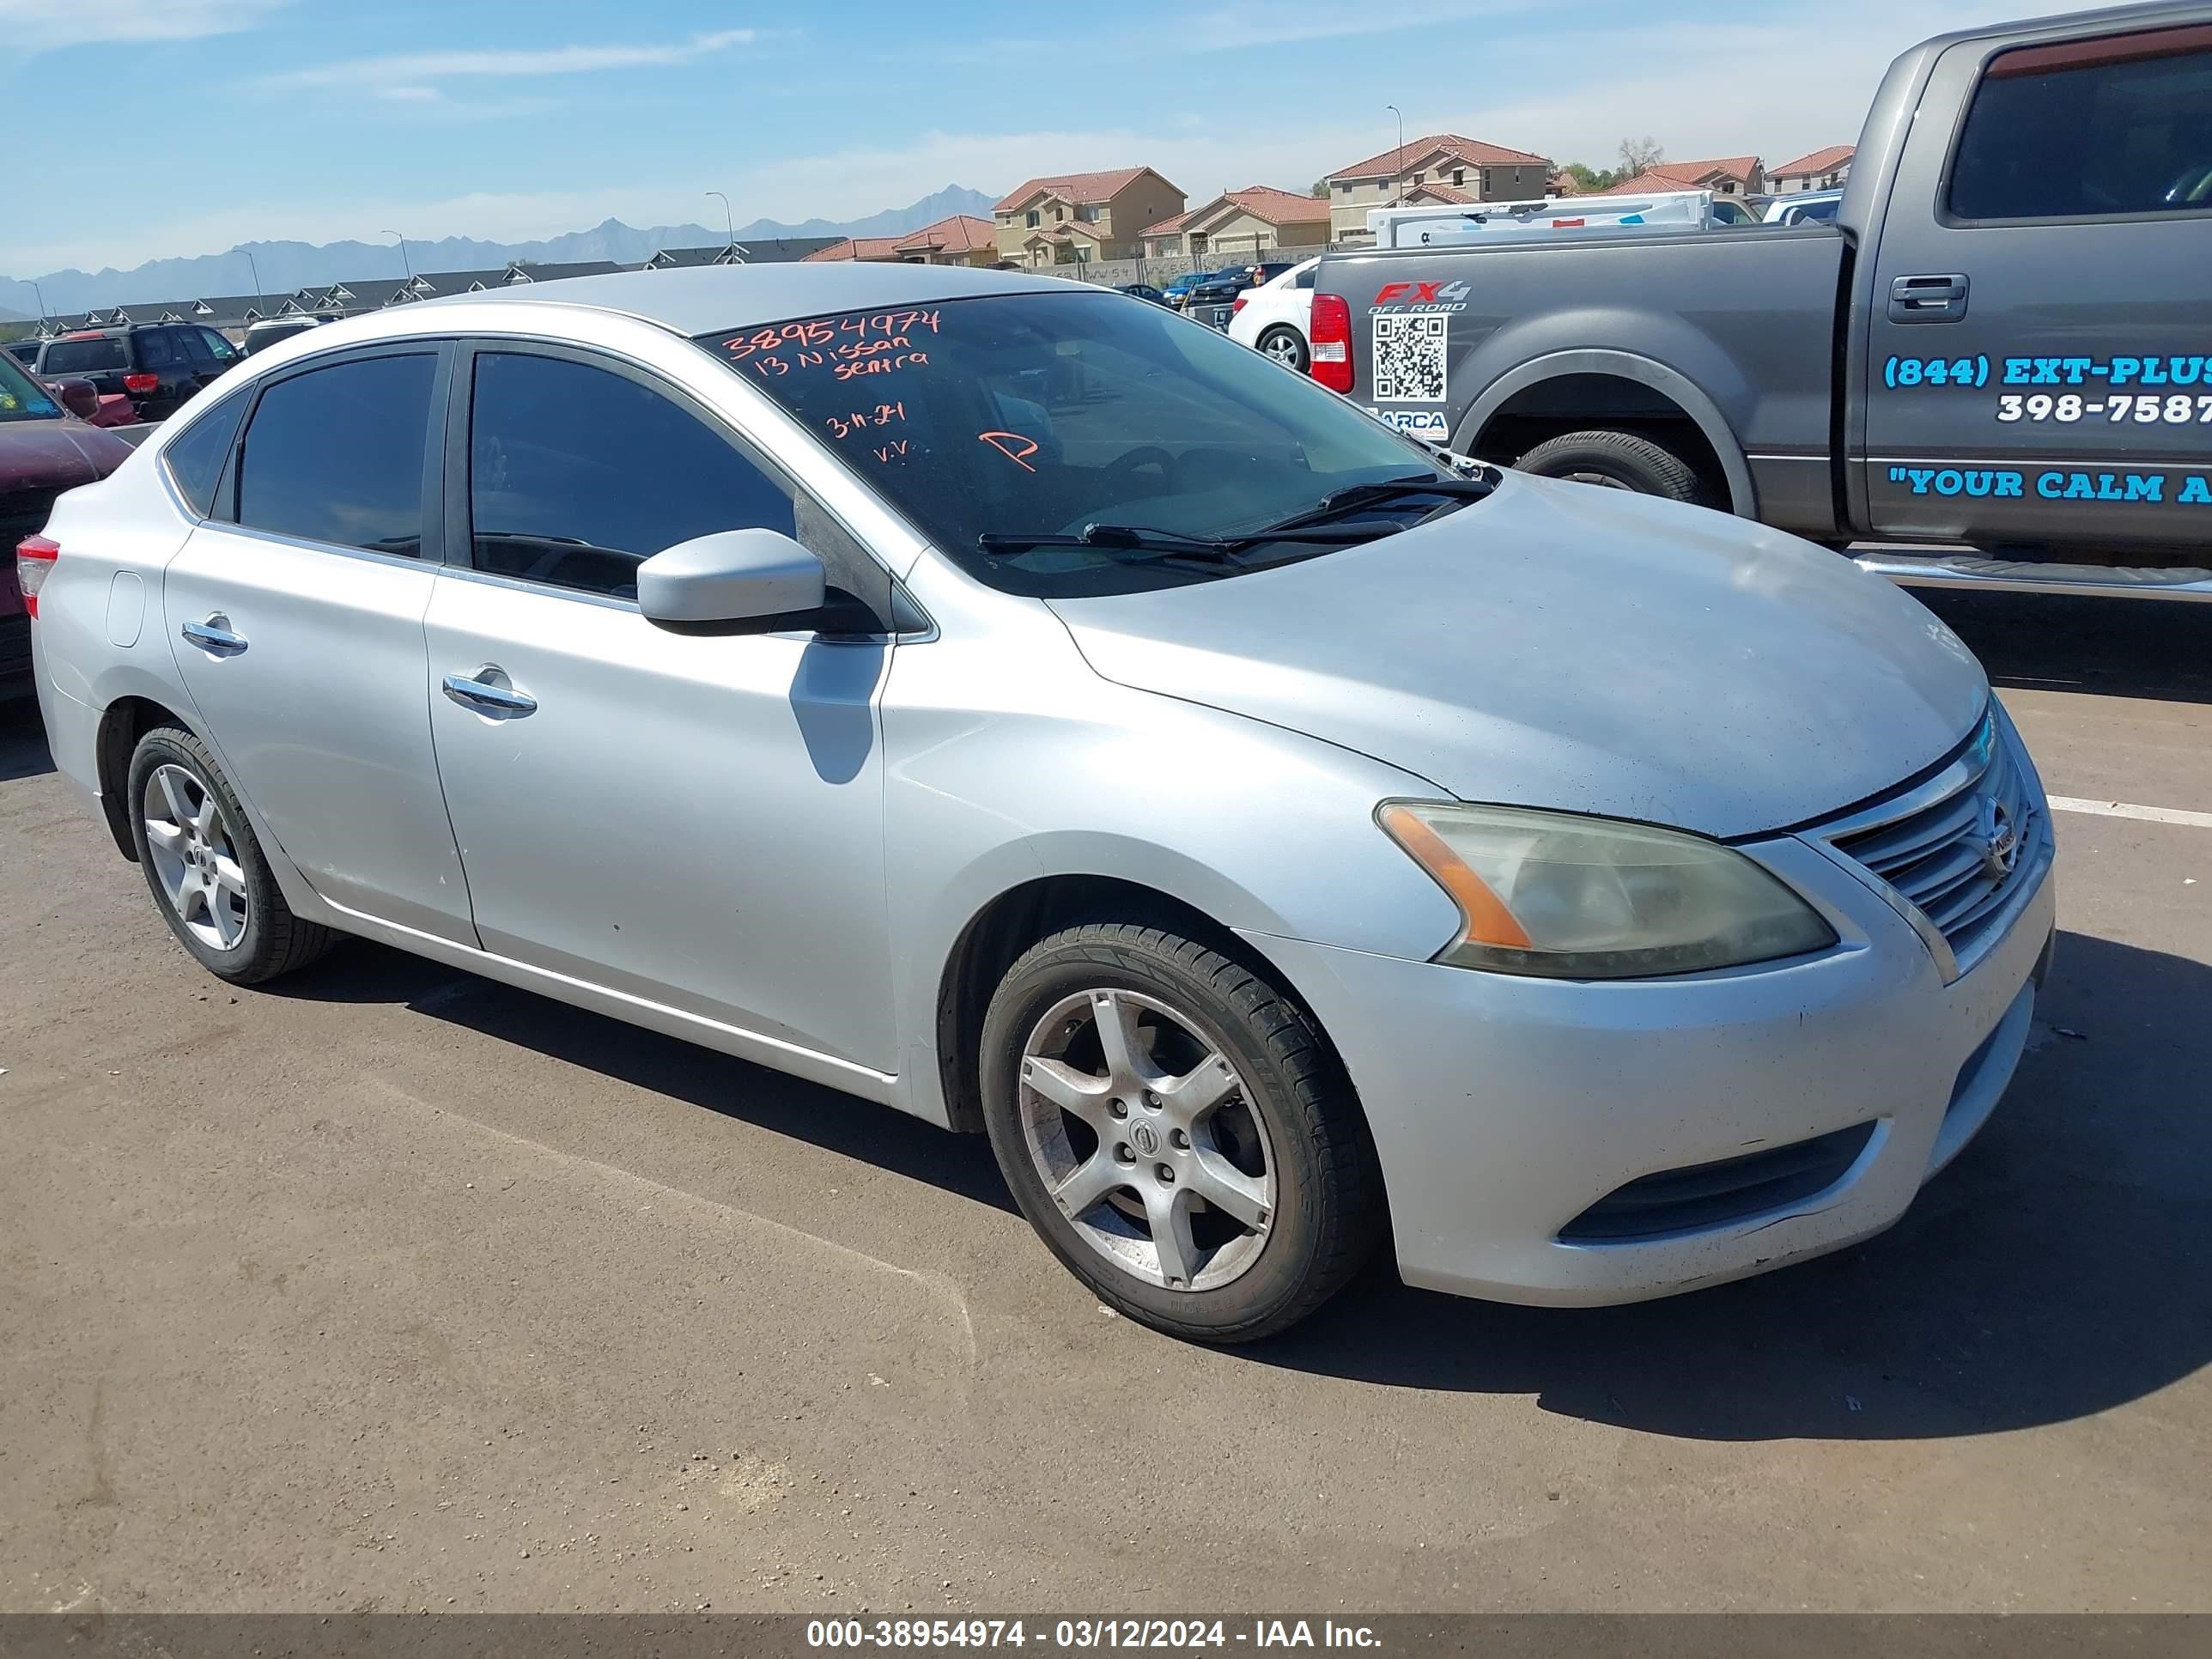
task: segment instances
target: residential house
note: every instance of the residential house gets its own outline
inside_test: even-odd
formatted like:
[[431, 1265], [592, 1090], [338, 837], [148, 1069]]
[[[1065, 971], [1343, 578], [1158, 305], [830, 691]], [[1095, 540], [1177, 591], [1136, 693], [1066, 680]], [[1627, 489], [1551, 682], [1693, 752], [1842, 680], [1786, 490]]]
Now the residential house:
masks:
[[1746, 197], [1765, 194], [1769, 185], [1761, 160], [1754, 155], [1712, 160], [1682, 162], [1662, 161], [1610, 187], [1607, 193], [1674, 191], [1703, 190], [1722, 196]]
[[1150, 258], [1255, 255], [1281, 247], [1316, 247], [1328, 241], [1330, 212], [1328, 201], [1314, 196], [1261, 185], [1227, 192], [1202, 206], [1148, 227], [1142, 232], [1146, 254]]
[[1552, 163], [1540, 155], [1451, 134], [1424, 136], [1332, 172], [1327, 178], [1331, 241], [1359, 244], [1369, 240], [1365, 216], [1369, 210], [1394, 204], [1449, 203], [1539, 198], [1547, 194]]
[[1102, 172], [1030, 179], [994, 204], [994, 234], [998, 258], [1028, 267], [1139, 258], [1145, 229], [1184, 212], [1185, 194], [1151, 167], [1135, 167]]
[[1825, 147], [1770, 171], [1768, 177], [1771, 189], [1778, 195], [1838, 188], [1846, 182], [1855, 150], [1853, 144]]
[[805, 256], [803, 262], [817, 263], [854, 261], [884, 263], [904, 263], [897, 250], [902, 238], [898, 236], [877, 237], [838, 239], [830, 245]]
[[994, 222], [969, 215], [954, 215], [919, 229], [899, 240], [895, 248], [902, 260], [936, 265], [960, 265], [988, 268], [1000, 259]]

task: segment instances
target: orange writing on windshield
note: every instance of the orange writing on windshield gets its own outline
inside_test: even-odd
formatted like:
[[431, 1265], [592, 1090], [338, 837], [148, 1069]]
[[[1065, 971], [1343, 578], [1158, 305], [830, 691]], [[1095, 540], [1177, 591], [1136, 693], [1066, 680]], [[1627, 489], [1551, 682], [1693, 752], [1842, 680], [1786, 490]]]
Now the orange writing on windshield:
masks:
[[979, 434], [979, 441], [991, 446], [1026, 471], [1034, 472], [1036, 469], [1029, 465], [1028, 458], [1036, 454], [1040, 447], [1036, 441], [1018, 434], [1001, 431], [990, 431]]

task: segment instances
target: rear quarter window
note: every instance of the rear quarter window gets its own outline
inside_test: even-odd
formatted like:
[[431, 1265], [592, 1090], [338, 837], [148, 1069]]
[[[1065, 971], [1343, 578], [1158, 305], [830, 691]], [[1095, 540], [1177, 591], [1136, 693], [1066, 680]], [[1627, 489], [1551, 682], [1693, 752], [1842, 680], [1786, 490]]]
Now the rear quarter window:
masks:
[[80, 374], [125, 368], [125, 345], [121, 338], [104, 337], [89, 339], [54, 341], [48, 345], [40, 365], [40, 373], [51, 374]]
[[179, 490], [201, 518], [210, 517], [222, 470], [250, 395], [242, 393], [228, 397], [204, 412], [196, 413], [188, 428], [166, 444], [161, 455]]

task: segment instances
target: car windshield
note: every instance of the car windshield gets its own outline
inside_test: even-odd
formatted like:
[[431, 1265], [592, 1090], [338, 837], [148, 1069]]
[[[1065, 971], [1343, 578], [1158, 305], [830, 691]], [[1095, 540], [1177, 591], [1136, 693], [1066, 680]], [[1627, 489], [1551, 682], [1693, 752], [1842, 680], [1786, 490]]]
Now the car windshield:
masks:
[[[1217, 577], [1329, 550], [1316, 539], [1196, 548], [1185, 558], [1158, 544], [1027, 545], [1022, 537], [1077, 538], [1100, 526], [1139, 529], [1200, 544], [1243, 538], [1315, 511], [1350, 488], [1401, 481], [1464, 486], [1431, 452], [1384, 428], [1352, 404], [1207, 328], [1125, 295], [1075, 289], [934, 302], [916, 307], [850, 313], [702, 337], [699, 342], [791, 412], [848, 466], [973, 574], [1005, 590], [1050, 597], [1118, 592]], [[1441, 504], [1413, 490], [1397, 519], [1368, 526], [1382, 534]]]
[[57, 400], [27, 374], [11, 354], [0, 353], [0, 423], [59, 418], [63, 411]]
[[48, 374], [77, 374], [125, 368], [125, 342], [118, 337], [96, 337], [81, 339], [61, 339], [50, 343], [46, 352], [41, 371]]

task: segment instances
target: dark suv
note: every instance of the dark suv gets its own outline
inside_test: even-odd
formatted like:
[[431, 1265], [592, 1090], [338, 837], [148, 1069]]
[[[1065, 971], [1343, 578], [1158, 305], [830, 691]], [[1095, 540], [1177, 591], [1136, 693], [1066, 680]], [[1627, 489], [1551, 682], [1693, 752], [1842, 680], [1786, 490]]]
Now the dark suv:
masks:
[[215, 329], [192, 325], [163, 323], [77, 331], [46, 342], [31, 368], [33, 374], [46, 380], [72, 378], [90, 380], [100, 392], [128, 394], [141, 422], [160, 422], [240, 360], [240, 353]]
[[1234, 264], [1198, 279], [1188, 292], [1183, 308], [1186, 315], [1225, 331], [1237, 296], [1251, 288], [1269, 281], [1291, 267], [1289, 261]]

